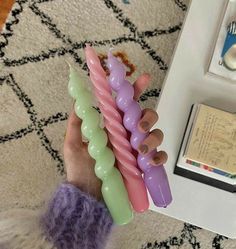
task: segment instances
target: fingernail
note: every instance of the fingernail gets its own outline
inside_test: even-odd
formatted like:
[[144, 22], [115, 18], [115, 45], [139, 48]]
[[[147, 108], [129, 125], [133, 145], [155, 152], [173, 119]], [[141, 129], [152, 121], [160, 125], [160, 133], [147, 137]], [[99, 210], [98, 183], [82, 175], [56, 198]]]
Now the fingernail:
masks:
[[140, 124], [141, 128], [145, 131], [148, 131], [149, 127], [149, 122], [145, 121], [142, 121]]
[[152, 160], [155, 165], [159, 165], [161, 162], [161, 161], [160, 157], [156, 156], [155, 157], [154, 156]]
[[141, 154], [146, 154], [148, 151], [148, 146], [144, 144], [140, 145], [138, 149]]

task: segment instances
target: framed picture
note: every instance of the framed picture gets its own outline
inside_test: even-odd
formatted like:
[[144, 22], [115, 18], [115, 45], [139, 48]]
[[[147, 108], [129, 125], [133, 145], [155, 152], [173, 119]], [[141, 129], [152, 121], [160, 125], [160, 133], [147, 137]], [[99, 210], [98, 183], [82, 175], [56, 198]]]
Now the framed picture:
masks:
[[208, 72], [212, 75], [223, 77], [236, 84], [236, 0], [229, 0], [227, 3], [225, 10], [224, 8], [224, 13], [222, 21], [220, 25], [219, 32], [217, 36], [213, 53], [211, 57], [209, 65]]

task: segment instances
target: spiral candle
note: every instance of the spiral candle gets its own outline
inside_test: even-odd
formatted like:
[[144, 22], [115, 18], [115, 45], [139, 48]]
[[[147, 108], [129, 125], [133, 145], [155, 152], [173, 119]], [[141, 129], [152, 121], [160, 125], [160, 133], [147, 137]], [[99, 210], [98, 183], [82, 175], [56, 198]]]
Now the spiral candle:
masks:
[[[131, 136], [130, 140], [132, 147], [136, 150], [138, 150], [138, 147], [147, 136], [148, 134], [141, 133], [138, 129], [138, 123], [141, 117], [142, 112], [140, 107], [138, 103], [133, 99], [134, 93], [134, 89], [132, 85], [125, 79], [126, 75], [126, 71], [124, 65], [115, 57], [109, 52], [108, 57], [107, 65], [110, 71], [109, 82], [112, 88], [117, 94], [116, 98], [116, 102], [118, 107], [124, 114], [123, 122], [126, 129], [131, 132]], [[159, 207], [166, 207], [172, 200], [171, 193], [167, 177], [165, 170], [163, 166], [152, 166], [150, 162], [153, 155], [154, 155], [155, 151], [151, 151], [148, 155], [138, 155], [138, 164], [140, 168], [144, 174], [144, 180], [147, 187], [155, 205]]]
[[99, 127], [100, 119], [98, 112], [92, 107], [92, 103], [93, 95], [86, 88], [81, 81], [76, 71], [70, 67], [70, 78], [68, 86], [69, 94], [76, 100], [75, 105], [75, 111], [78, 117], [82, 119], [81, 130], [83, 134], [89, 141], [88, 147], [90, 156], [96, 160], [95, 171], [96, 176], [102, 180], [102, 192], [104, 200], [116, 224], [126, 224], [132, 219], [133, 215], [129, 202], [128, 196], [121, 176], [118, 170], [114, 167], [115, 159], [113, 152], [106, 146], [108, 140], [105, 131]]
[[85, 50], [87, 64], [90, 70], [90, 77], [93, 84], [96, 96], [98, 100], [100, 109], [104, 117], [104, 124], [108, 131], [109, 139], [113, 147], [113, 150], [117, 160], [118, 167], [123, 176], [130, 200], [135, 211], [142, 212], [148, 209], [149, 203], [147, 195], [147, 191], [140, 171], [137, 167], [137, 162], [135, 158], [132, 153], [132, 149], [127, 137], [127, 133], [122, 123], [122, 118], [118, 110], [115, 102], [111, 94], [111, 89], [107, 80], [105, 72], [102, 67], [99, 59], [94, 50], [88, 45]]

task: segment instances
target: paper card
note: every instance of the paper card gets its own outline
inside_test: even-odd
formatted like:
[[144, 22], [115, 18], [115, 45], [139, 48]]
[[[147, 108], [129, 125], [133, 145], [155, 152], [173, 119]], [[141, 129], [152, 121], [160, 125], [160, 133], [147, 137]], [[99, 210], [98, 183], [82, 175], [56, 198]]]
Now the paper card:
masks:
[[188, 143], [184, 157], [193, 161], [201, 163], [201, 164], [227, 172], [231, 174], [236, 174], [236, 115], [217, 109], [204, 105], [200, 105], [195, 122], [193, 126], [192, 132], [190, 137]]

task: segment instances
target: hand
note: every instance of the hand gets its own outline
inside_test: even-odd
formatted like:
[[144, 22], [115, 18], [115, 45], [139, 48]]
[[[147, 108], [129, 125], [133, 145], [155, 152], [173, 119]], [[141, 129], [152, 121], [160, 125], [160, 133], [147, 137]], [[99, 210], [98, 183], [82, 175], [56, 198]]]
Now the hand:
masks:
[[[87, 148], [87, 144], [82, 142], [81, 125], [82, 121], [78, 118], [73, 110], [70, 115], [68, 121], [66, 135], [64, 145], [64, 157], [67, 175], [67, 181], [72, 184], [78, 187], [83, 191], [90, 194], [97, 199], [100, 200], [102, 199], [101, 188], [101, 182], [96, 176], [94, 172], [95, 160], [91, 158], [88, 152]], [[149, 135], [143, 142], [139, 147], [139, 152], [145, 154], [154, 149], [162, 143], [163, 139], [163, 133], [158, 129], [154, 129]], [[140, 131], [144, 132], [148, 132], [154, 125], [158, 121], [158, 116], [156, 112], [150, 109], [146, 109], [143, 111], [143, 115], [139, 123], [139, 127]], [[141, 94], [147, 87], [149, 83], [150, 79], [149, 75], [145, 74], [138, 78], [134, 85], [135, 91], [135, 99], [137, 100]], [[167, 154], [161, 150], [154, 155], [152, 160], [152, 164], [157, 166], [166, 162], [167, 158]]]
[[77, 187], [84, 192], [88, 193], [92, 196], [99, 200], [102, 198], [101, 191], [101, 181], [96, 176], [94, 171], [95, 161], [94, 159], [90, 157], [89, 153], [87, 148], [88, 144], [82, 141], [81, 126], [82, 121], [77, 117], [73, 108], [68, 120], [66, 135], [64, 143], [64, 159], [66, 168], [67, 176], [67, 181]]

